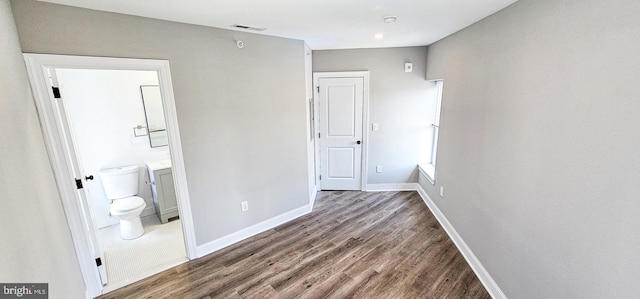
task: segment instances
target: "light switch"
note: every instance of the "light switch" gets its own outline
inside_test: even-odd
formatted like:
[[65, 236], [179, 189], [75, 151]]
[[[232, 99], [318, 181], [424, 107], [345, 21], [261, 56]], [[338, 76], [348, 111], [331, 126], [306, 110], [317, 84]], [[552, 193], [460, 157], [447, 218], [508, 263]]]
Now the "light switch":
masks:
[[377, 123], [373, 123], [372, 126], [372, 131], [378, 131], [379, 129], [379, 125]]

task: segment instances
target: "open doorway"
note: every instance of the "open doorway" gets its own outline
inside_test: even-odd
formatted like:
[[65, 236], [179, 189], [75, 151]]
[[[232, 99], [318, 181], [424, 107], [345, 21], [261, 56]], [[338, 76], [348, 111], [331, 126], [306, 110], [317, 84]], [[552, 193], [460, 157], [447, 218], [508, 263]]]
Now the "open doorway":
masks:
[[[47, 146], [81, 267], [90, 295], [96, 296], [144, 278], [195, 257], [195, 243], [171, 82], [168, 61], [25, 54], [31, 82]], [[136, 169], [131, 172], [138, 188], [122, 197], [109, 193], [107, 174], [129, 168]], [[139, 201], [135, 208], [139, 213], [136, 217], [122, 216], [120, 210], [130, 214], [130, 201], [134, 198]], [[136, 221], [141, 224], [140, 229], [131, 229]], [[159, 118], [167, 123], [160, 124]]]
[[[139, 279], [185, 261], [186, 254], [182, 231], [172, 179], [171, 162], [157, 73], [153, 71], [86, 69], [54, 68], [61, 99], [57, 101], [63, 101], [70, 133], [69, 137], [75, 147], [80, 168], [87, 177], [94, 177], [85, 183], [90, 216], [97, 233], [97, 245], [104, 258], [107, 282], [104, 292], [126, 285]], [[142, 199], [139, 215], [116, 216], [113, 209], [122, 199], [108, 198], [107, 193], [108, 186], [102, 178], [105, 173], [112, 173], [112, 168], [137, 166], [137, 174], [132, 176], [138, 185], [137, 192], [131, 195]], [[138, 234], [131, 235], [118, 217], [140, 217], [143, 228]], [[169, 180], [156, 180], [161, 171], [169, 176]]]

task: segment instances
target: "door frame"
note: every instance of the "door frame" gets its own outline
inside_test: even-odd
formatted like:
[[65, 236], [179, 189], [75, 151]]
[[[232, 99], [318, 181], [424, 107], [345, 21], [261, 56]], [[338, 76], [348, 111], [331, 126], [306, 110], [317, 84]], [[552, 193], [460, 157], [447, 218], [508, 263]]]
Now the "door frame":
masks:
[[56, 122], [55, 110], [52, 104], [53, 95], [45, 69], [52, 68], [95, 69], [114, 70], [133, 70], [156, 71], [163, 99], [163, 106], [165, 115], [174, 182], [188, 260], [197, 258], [196, 241], [185, 170], [169, 64], [167, 60], [138, 59], [38, 54], [24, 53], [24, 57], [46, 147], [69, 228], [71, 233], [76, 255], [88, 294], [92, 297], [100, 296], [103, 288], [95, 262], [92, 257], [83, 225], [82, 211], [78, 205], [79, 198], [72, 175], [71, 166], [67, 160], [63, 136]]
[[366, 191], [366, 187], [368, 167], [369, 115], [369, 71], [354, 71], [350, 72], [313, 72], [314, 96], [314, 116], [316, 121], [315, 124], [315, 157], [316, 179], [318, 190], [322, 190], [322, 180], [318, 179], [321, 172], [320, 149], [321, 148], [320, 143], [322, 138], [318, 138], [318, 134], [320, 134], [320, 127], [319, 91], [319, 79], [336, 78], [363, 78], [363, 84], [362, 130], [363, 130], [362, 138], [361, 173], [361, 191]]

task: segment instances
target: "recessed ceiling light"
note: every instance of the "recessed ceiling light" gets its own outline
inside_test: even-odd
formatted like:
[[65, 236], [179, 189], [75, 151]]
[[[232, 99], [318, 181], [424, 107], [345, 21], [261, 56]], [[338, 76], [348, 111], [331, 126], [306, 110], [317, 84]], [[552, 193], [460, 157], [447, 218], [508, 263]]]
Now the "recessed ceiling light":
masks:
[[376, 39], [383, 39], [384, 37], [385, 36], [381, 33], [377, 33], [379, 34], [375, 34], [374, 37]]
[[383, 18], [384, 23], [395, 23], [397, 21], [397, 17], [395, 16], [387, 16]]

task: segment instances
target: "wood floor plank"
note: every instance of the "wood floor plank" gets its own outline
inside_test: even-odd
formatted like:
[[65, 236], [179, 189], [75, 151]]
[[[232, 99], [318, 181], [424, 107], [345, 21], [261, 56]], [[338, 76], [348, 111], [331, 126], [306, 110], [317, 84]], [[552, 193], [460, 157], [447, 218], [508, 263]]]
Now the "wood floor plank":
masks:
[[366, 298], [364, 297], [358, 297], [357, 294], [363, 290], [369, 289], [372, 285], [372, 281], [379, 277], [380, 273], [374, 270], [369, 269], [359, 274], [354, 278], [347, 284], [328, 295], [327, 298]]
[[178, 266], [104, 295], [99, 298], [394, 298], [491, 298], [455, 246], [416, 192], [385, 192], [323, 191], [318, 194], [313, 212], [248, 239], [196, 260]]

